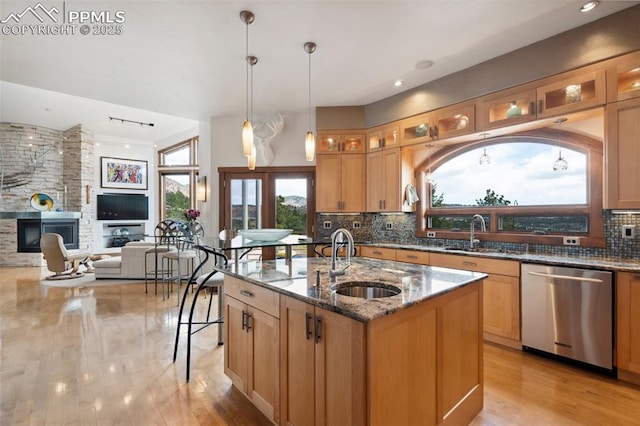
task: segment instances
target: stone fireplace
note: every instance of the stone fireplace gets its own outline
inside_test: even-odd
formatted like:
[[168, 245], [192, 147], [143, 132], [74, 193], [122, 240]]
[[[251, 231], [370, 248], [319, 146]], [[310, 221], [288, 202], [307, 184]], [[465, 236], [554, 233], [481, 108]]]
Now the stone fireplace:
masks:
[[[59, 230], [67, 235], [67, 239], [72, 241], [68, 247], [72, 253], [75, 249], [85, 252], [93, 252], [93, 239], [91, 223], [94, 215], [89, 197], [94, 181], [94, 148], [93, 133], [81, 125], [62, 131], [24, 124], [10, 123], [0, 123], [0, 166], [2, 170], [0, 185], [0, 266], [44, 266], [42, 254], [34, 252], [34, 237], [38, 221], [40, 234], [45, 229], [62, 226]], [[37, 212], [30, 204], [31, 195], [36, 193], [48, 194], [54, 201], [53, 211]], [[37, 222], [24, 222], [21, 230], [18, 222], [19, 218]], [[25, 250], [18, 251], [19, 244], [31, 246]], [[24, 234], [20, 237], [20, 231], [25, 231], [25, 224], [30, 236]], [[77, 225], [73, 231], [69, 229], [70, 221]], [[65, 221], [51, 224], [50, 220]]]

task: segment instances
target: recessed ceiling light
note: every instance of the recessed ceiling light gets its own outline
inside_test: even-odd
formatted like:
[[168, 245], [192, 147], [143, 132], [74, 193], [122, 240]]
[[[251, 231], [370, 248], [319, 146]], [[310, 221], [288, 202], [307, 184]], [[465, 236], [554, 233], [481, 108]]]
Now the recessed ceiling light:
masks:
[[416, 63], [415, 66], [416, 69], [421, 70], [427, 69], [433, 66], [434, 64], [434, 62], [430, 60], [421, 60]]
[[591, 11], [597, 7], [599, 3], [598, 1], [588, 1], [581, 6], [580, 11], [581, 12], [585, 13]]
[[397, 80], [394, 82], [394, 86], [397, 87], [401, 86], [403, 83], [403, 81], [401, 80]]

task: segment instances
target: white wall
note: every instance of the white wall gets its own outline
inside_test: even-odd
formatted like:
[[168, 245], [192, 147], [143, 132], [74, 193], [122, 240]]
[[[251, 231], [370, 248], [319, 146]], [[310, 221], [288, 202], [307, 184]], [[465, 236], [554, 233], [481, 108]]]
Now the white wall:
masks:
[[[200, 157], [204, 159], [205, 149], [209, 149], [208, 156], [210, 160], [206, 173], [207, 177], [208, 195], [206, 218], [211, 225], [210, 229], [217, 235], [221, 206], [219, 206], [219, 186], [218, 167], [247, 167], [247, 161], [242, 152], [241, 131], [244, 116], [226, 116], [224, 117], [215, 117], [210, 120], [210, 134], [207, 140], [201, 131]], [[274, 151], [274, 159], [270, 166], [274, 167], [291, 166], [312, 166], [316, 163], [306, 161], [304, 149], [304, 142], [306, 133], [309, 129], [307, 112], [298, 114], [283, 114], [284, 122], [284, 130], [272, 140], [271, 144]], [[264, 161], [258, 155], [256, 167], [265, 167]], [[254, 122], [259, 122], [268, 116], [255, 115]], [[205, 174], [204, 161], [200, 161], [200, 175]], [[311, 128], [315, 130], [315, 116], [312, 117]], [[210, 145], [205, 148], [204, 140], [210, 141]]]
[[[104, 249], [104, 235], [103, 224], [126, 223], [144, 223], [146, 234], [152, 234], [157, 220], [157, 175], [155, 166], [156, 152], [152, 142], [118, 138], [102, 135], [95, 135], [94, 140], [95, 145], [94, 152], [94, 164], [96, 172], [91, 197], [94, 214], [96, 210], [96, 195], [106, 193], [128, 193], [143, 194], [149, 197], [149, 219], [145, 221], [137, 220], [119, 221], [115, 222], [97, 220], [95, 214], [92, 227], [94, 239], [94, 252], [99, 253], [106, 253], [120, 250], [116, 248]], [[102, 188], [100, 172], [101, 168], [101, 157], [109, 157], [148, 161], [147, 175], [148, 181], [148, 189], [144, 191], [141, 190]]]

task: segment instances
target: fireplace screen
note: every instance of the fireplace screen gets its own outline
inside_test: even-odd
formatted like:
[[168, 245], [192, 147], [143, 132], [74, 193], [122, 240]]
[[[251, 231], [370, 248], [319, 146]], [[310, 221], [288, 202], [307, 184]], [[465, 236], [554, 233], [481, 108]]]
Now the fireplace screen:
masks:
[[41, 252], [40, 245], [40, 238], [43, 233], [56, 233], [61, 235], [66, 249], [75, 249], [79, 248], [79, 243], [78, 220], [70, 219], [17, 219], [18, 231], [18, 243], [17, 252], [37, 253]]

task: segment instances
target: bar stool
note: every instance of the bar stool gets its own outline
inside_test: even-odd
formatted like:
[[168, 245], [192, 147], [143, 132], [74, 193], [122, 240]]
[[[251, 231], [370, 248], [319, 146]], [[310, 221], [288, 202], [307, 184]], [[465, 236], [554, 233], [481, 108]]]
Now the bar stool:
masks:
[[177, 227], [178, 233], [175, 243], [177, 250], [160, 253], [162, 260], [162, 270], [166, 272], [163, 278], [163, 301], [164, 299], [164, 284], [166, 283], [168, 287], [167, 298], [171, 291], [172, 284], [175, 280], [178, 286], [178, 305], [180, 302], [180, 289], [183, 278], [186, 282], [195, 269], [195, 262], [198, 256], [194, 247], [204, 235], [204, 229], [200, 223], [195, 221], [190, 221], [185, 223], [179, 222]]
[[[218, 335], [218, 345], [224, 344], [223, 333], [224, 314], [223, 303], [224, 285], [223, 274], [216, 270], [206, 273], [202, 272], [210, 257], [214, 256], [214, 261], [216, 265], [226, 267], [228, 263], [228, 258], [221, 250], [211, 247], [196, 244], [195, 248], [199, 254], [200, 262], [190, 277], [185, 288], [180, 305], [173, 358], [173, 362], [176, 361], [180, 335], [180, 330], [182, 325], [187, 325], [186, 381], [189, 382], [190, 378], [191, 343], [191, 336], [213, 324], [219, 324]], [[203, 321], [194, 321], [194, 315], [200, 292], [207, 289], [211, 289], [206, 317]], [[189, 292], [189, 288], [191, 284], [198, 284], [192, 300], [188, 318], [185, 323], [183, 319], [183, 312]], [[213, 299], [213, 289], [217, 290], [218, 317], [211, 319], [211, 307]]]
[[[155, 294], [157, 294], [158, 273], [162, 276], [167, 272], [159, 268], [158, 264], [159, 254], [177, 250], [176, 245], [176, 239], [178, 235], [178, 222], [170, 219], [159, 222], [156, 226], [154, 232], [154, 246], [145, 251], [145, 293], [147, 293], [148, 280], [152, 275], [154, 279]], [[148, 255], [154, 255], [154, 269], [149, 271], [148, 267]]]

